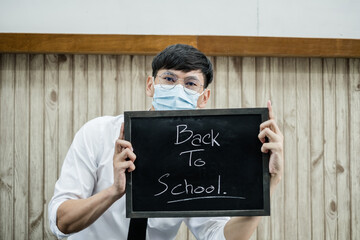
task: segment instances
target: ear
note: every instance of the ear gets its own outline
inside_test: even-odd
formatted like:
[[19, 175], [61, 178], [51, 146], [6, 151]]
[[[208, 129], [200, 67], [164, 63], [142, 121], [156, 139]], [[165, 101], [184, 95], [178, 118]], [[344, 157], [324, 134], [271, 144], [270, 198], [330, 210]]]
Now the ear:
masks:
[[146, 95], [149, 97], [153, 97], [154, 93], [154, 83], [153, 78], [152, 76], [148, 76], [146, 84]]
[[200, 108], [205, 108], [206, 105], [210, 97], [210, 89], [206, 89], [202, 95], [200, 96], [199, 97], [197, 103], [197, 107]]

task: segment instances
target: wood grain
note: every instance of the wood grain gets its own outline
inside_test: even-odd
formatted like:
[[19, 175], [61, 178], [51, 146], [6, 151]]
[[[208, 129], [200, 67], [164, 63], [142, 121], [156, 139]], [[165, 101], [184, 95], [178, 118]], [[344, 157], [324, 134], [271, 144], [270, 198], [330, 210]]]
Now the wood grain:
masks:
[[312, 239], [325, 239], [324, 216], [324, 181], [320, 180], [324, 178], [324, 131], [323, 124], [324, 118], [323, 114], [324, 112], [323, 108], [324, 104], [323, 101], [324, 101], [322, 92], [323, 84], [322, 71], [323, 73], [322, 59], [318, 58], [314, 58], [310, 60], [310, 138], [311, 169], [311, 201], [312, 199], [311, 208], [312, 216], [311, 225], [317, 227], [312, 227]]
[[[206, 105], [205, 109], [214, 109], [215, 107], [215, 90], [214, 92], [215, 87], [215, 83], [216, 79], [213, 79], [213, 81], [209, 86], [208, 84], [207, 88], [210, 92], [210, 97]], [[214, 77], [216, 74], [216, 69], [214, 69], [215, 61], [215, 57], [211, 57], [210, 55], [209, 59], [211, 62], [212, 63], [214, 72], [213, 73]]]
[[0, 202], [1, 206], [0, 211], [0, 234], [3, 239], [14, 239], [14, 229], [13, 220], [15, 215], [13, 206], [14, 184], [14, 141], [14, 121], [15, 115], [14, 111], [15, 105], [15, 54], [4, 54], [1, 56], [0, 87], [0, 110], [1, 114], [0, 119], [0, 175]]
[[310, 140], [309, 103], [310, 99], [309, 92], [309, 58], [296, 58], [296, 97], [297, 101], [296, 105], [297, 125], [296, 123], [297, 135], [297, 160], [298, 182], [298, 239], [311, 239], [311, 210], [310, 187]]
[[350, 148], [349, 139], [349, 105], [348, 101], [349, 95], [348, 60], [339, 57], [336, 61], [336, 84], [335, 82], [336, 95], [336, 159], [337, 163], [336, 168], [337, 185], [338, 207], [338, 216], [337, 223], [338, 233], [337, 239], [351, 239], [351, 219], [350, 202], [351, 204], [350, 195], [350, 175], [348, 174], [350, 170], [350, 165], [349, 152]]
[[168, 46], [174, 44], [179, 43], [188, 44], [196, 47], [207, 55], [222, 56], [284, 56], [289, 57], [293, 56], [304, 57], [360, 57], [360, 39], [336, 39], [314, 38], [296, 38], [274, 37], [257, 37], [235, 36], [207, 36], [165, 35], [105, 35], [83, 34], [46, 34], [24, 33], [0, 33], [0, 52], [7, 53], [63, 53], [86, 54], [128, 54], [151, 55], [156, 54]]
[[165, 35], [161, 36], [151, 35], [103, 35], [81, 34], [52, 34], [10, 33], [0, 33], [0, 52], [33, 53], [69, 53], [108, 54], [156, 54], [168, 46], [177, 43], [182, 43], [196, 46], [196, 36], [175, 36]]
[[117, 60], [116, 56], [112, 55], [106, 55], [102, 56], [102, 115], [116, 115], [116, 107], [118, 103], [117, 88]]
[[132, 84], [131, 87], [131, 93], [132, 95], [131, 100], [131, 104], [132, 110], [145, 110], [146, 100], [145, 101], [146, 96], [145, 91], [146, 87], [146, 83], [145, 64], [145, 57], [143, 56], [134, 56], [132, 59], [132, 73], [131, 78], [130, 80]]
[[88, 118], [88, 68], [87, 55], [75, 55], [74, 58], [73, 91], [73, 130], [72, 130], [74, 134], [87, 122]]
[[[281, 131], [283, 131], [283, 121], [283, 117], [284, 113], [283, 108], [285, 104], [284, 102], [283, 77], [283, 58], [276, 58], [272, 57], [270, 60], [270, 100], [271, 100], [276, 121]], [[271, 238], [274, 240], [284, 240], [284, 216], [285, 212], [284, 205], [285, 196], [284, 187], [285, 181], [281, 181], [272, 197], [271, 202]]]
[[217, 57], [214, 66], [215, 70], [213, 86], [214, 87], [213, 96], [215, 103], [215, 108], [227, 108], [229, 104], [228, 87], [228, 58], [226, 57]]
[[15, 171], [14, 182], [14, 213], [14, 226], [16, 226], [16, 230], [14, 232], [14, 239], [26, 239], [28, 235], [28, 198], [29, 188], [28, 190], [29, 168], [28, 154], [29, 152], [29, 59], [28, 61], [29, 56], [24, 54], [17, 54], [15, 59], [16, 63], [15, 74], [15, 145], [15, 156], [14, 167]]
[[102, 91], [101, 64], [102, 64], [101, 57], [100, 55], [89, 55], [87, 56], [88, 60], [88, 64], [87, 68], [88, 74], [88, 112], [87, 119], [90, 120], [95, 118], [101, 116], [102, 103], [101, 98], [102, 100]]
[[[256, 61], [255, 57], [244, 57], [242, 61], [242, 83], [241, 87], [242, 97], [241, 103], [243, 108], [250, 108], [256, 106]], [[256, 240], [257, 238], [257, 231], [256, 229], [250, 239], [252, 240]]]
[[226, 36], [199, 36], [197, 46], [204, 54], [219, 56], [260, 56], [305, 57], [360, 57], [360, 40], [354, 39], [327, 39], [305, 38], [292, 38], [270, 37], [248, 37]]
[[118, 89], [117, 88], [118, 94], [117, 93], [118, 99], [118, 109], [119, 113], [124, 113], [122, 112], [127, 111], [131, 110], [131, 103], [129, 99], [131, 99], [131, 86], [132, 82], [131, 61], [132, 57], [128, 55], [122, 55], [118, 57]]
[[[152, 76], [152, 63], [154, 56], [146, 56], [145, 59], [145, 77]], [[147, 110], [151, 108], [152, 106], [152, 97], [146, 96], [145, 99], [146, 104], [145, 109]]]
[[242, 77], [241, 79], [242, 63], [242, 58], [240, 57], [229, 57], [228, 60], [228, 103], [229, 101], [228, 107], [231, 108], [237, 108], [241, 107], [242, 92], [241, 91]]
[[74, 118], [74, 112], [73, 108], [74, 98], [74, 79], [73, 64], [74, 64], [72, 55], [59, 55], [58, 59], [59, 67], [59, 93], [58, 97], [59, 111], [58, 116], [59, 126], [60, 132], [59, 130], [58, 155], [58, 176], [60, 176], [61, 168], [66, 155], [71, 144], [74, 136], [74, 128], [73, 124]]
[[[265, 57], [258, 57], [254, 60], [256, 60], [256, 83], [255, 81], [256, 87], [256, 103], [254, 107], [266, 107], [267, 102], [270, 98], [270, 63], [269, 58]], [[258, 226], [257, 231], [257, 239], [271, 239], [270, 218], [268, 217], [263, 217]]]
[[325, 200], [325, 233], [326, 239], [337, 239], [337, 221], [338, 215], [337, 204], [338, 206], [337, 197], [336, 166], [336, 136], [334, 130], [336, 127], [336, 120], [335, 79], [335, 59], [325, 59], [324, 64], [323, 89], [324, 93], [324, 120], [324, 137], [325, 141], [324, 146], [324, 174]]
[[177, 234], [175, 238], [175, 240], [188, 240], [188, 229], [184, 222], [182, 222], [182, 223]]
[[[360, 155], [360, 63], [359, 59], [251, 57], [210, 57], [215, 67], [215, 82], [208, 87], [213, 92], [207, 108], [219, 107], [245, 107], [264, 106], [267, 99], [271, 98], [277, 121], [284, 134], [285, 168], [283, 179], [271, 198], [271, 217], [264, 219], [251, 239], [360, 239], [360, 190], [360, 165], [358, 159]], [[151, 71], [150, 65], [153, 56], [114, 55], [10, 54], [0, 54], [0, 238], [9, 239], [54, 239], [49, 230], [47, 204], [52, 196], [55, 183], [64, 157], [73, 138], [74, 131], [90, 118], [106, 113], [112, 115], [120, 114], [125, 110], [146, 109], [151, 103], [151, 98], [146, 99], [144, 91], [146, 77]], [[196, 239], [183, 224], [178, 235], [183, 240]]]
[[30, 134], [30, 152], [29, 156], [30, 160], [29, 173], [31, 177], [29, 179], [29, 235], [29, 239], [43, 239], [44, 209], [43, 201], [44, 197], [44, 171], [43, 173], [44, 165], [44, 55], [40, 54], [35, 55], [30, 55]]
[[360, 238], [360, 203], [359, 199], [360, 193], [360, 173], [360, 163], [359, 159], [360, 153], [360, 138], [359, 140], [360, 132], [360, 67], [360, 59], [349, 59], [349, 87], [350, 115], [350, 158], [350, 171], [351, 187], [350, 185], [351, 193], [351, 236], [353, 240]]
[[286, 212], [284, 221], [286, 225], [284, 231], [285, 239], [298, 239], [298, 211], [297, 207], [298, 203], [298, 196], [297, 191], [298, 187], [297, 154], [297, 131], [296, 127], [297, 123], [296, 106], [296, 59], [292, 58], [287, 59], [283, 59], [283, 64], [284, 70], [283, 74], [284, 80], [283, 85], [284, 93], [284, 124], [283, 133], [285, 141], [284, 142], [284, 175], [283, 179], [285, 186], [284, 192], [285, 198], [284, 211]]
[[45, 114], [44, 118], [45, 122], [44, 131], [44, 180], [44, 219], [44, 238], [49, 239], [55, 239], [55, 238], [50, 230], [48, 219], [48, 205], [54, 193], [54, 187], [57, 180], [58, 168], [58, 130], [58, 60], [58, 56], [53, 54], [47, 54], [45, 57], [45, 74], [44, 83], [45, 99]]

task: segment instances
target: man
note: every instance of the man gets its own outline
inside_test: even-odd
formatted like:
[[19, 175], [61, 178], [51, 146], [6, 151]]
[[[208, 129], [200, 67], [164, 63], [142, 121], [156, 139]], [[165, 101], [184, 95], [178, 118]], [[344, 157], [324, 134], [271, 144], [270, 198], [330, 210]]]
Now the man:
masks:
[[[125, 216], [125, 199], [126, 171], [134, 171], [136, 157], [130, 142], [123, 140], [123, 115], [114, 117], [102, 117], [92, 120], [84, 125], [77, 133], [65, 159], [60, 177], [56, 184], [54, 196], [49, 204], [49, 217], [51, 229], [58, 238], [70, 236], [69, 239], [127, 239], [129, 220]], [[156, 56], [153, 61], [153, 76], [147, 77], [146, 94], [153, 99], [151, 110], [163, 110], [204, 108], [210, 96], [210, 90], [206, 87], [212, 82], [213, 72], [211, 63], [206, 56], [191, 46], [178, 44], [167, 48]], [[183, 220], [198, 239], [249, 239], [262, 217], [215, 217], [213, 218], [149, 218], [146, 233], [147, 239], [174, 239]], [[274, 119], [270, 102], [268, 102], [269, 115], [270, 119], [260, 125], [259, 139], [263, 143], [261, 152], [271, 152], [269, 167], [271, 176], [270, 190], [272, 194], [281, 177], [283, 169], [283, 137]], [[269, 138], [269, 142], [265, 142], [265, 137]]]

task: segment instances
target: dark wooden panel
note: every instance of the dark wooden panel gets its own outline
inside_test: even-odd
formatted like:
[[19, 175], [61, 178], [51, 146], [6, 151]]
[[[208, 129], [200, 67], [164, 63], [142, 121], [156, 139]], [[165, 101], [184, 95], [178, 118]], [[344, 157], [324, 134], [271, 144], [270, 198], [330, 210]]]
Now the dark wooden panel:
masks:
[[269, 37], [258, 37], [214, 36], [198, 36], [198, 48], [205, 53], [209, 55], [243, 56], [278, 56], [289, 57], [293, 56], [300, 57], [360, 57], [360, 40], [354, 39], [327, 39], [305, 38], [291, 38]]
[[142, 55], [155, 54], [164, 49], [166, 46], [177, 43], [182, 43], [196, 46], [196, 36], [165, 36], [143, 35], [101, 35], [79, 34], [24, 34], [0, 33], [0, 52], [31, 53], [79, 53], [96, 54], [140, 54]]
[[62, 34], [0, 33], [0, 52], [25, 53], [64, 53], [87, 54], [129, 54], [152, 55], [157, 53], [169, 45], [177, 43], [181, 43], [193, 45], [208, 55], [219, 56], [279, 56], [288, 57], [292, 56], [305, 57], [360, 57], [360, 39], [333, 39], [299, 38], [261, 37], [225, 36], [197, 36], [175, 35], [103, 35], [81, 34]]

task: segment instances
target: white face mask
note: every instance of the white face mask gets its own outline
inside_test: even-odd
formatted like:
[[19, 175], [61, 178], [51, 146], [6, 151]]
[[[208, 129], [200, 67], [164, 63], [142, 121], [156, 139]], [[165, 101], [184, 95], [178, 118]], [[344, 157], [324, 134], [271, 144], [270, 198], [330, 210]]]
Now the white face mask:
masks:
[[184, 88], [180, 83], [174, 86], [168, 85], [162, 85], [162, 87], [158, 84], [154, 86], [155, 90], [152, 104], [155, 110], [178, 110], [195, 109], [197, 106], [198, 97], [204, 93], [200, 93], [187, 89], [186, 91], [193, 93], [191, 94], [186, 93]]

